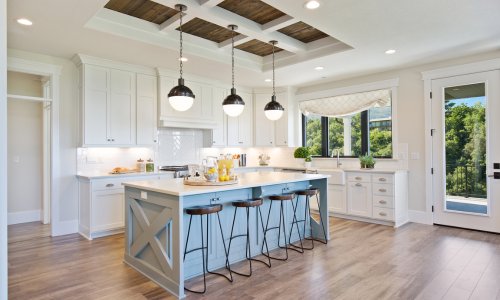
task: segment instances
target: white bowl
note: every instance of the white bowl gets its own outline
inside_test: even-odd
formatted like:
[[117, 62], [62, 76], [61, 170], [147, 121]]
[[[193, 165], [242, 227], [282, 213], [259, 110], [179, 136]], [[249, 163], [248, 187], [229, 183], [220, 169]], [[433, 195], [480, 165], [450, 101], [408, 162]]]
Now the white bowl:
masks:
[[204, 175], [207, 180], [207, 181], [211, 181], [211, 182], [216, 180], [218, 177], [218, 173], [204, 173]]

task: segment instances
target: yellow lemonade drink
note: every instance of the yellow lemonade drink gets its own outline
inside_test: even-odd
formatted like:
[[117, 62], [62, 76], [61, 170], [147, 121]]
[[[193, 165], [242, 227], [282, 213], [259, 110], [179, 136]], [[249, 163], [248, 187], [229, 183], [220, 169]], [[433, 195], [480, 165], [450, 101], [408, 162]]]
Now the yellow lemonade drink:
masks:
[[226, 162], [227, 174], [228, 180], [234, 180], [234, 166], [231, 154], [227, 154], [226, 158]]
[[223, 154], [220, 154], [219, 162], [218, 165], [218, 169], [219, 181], [225, 181], [226, 175], [227, 175], [226, 162], [225, 158]]

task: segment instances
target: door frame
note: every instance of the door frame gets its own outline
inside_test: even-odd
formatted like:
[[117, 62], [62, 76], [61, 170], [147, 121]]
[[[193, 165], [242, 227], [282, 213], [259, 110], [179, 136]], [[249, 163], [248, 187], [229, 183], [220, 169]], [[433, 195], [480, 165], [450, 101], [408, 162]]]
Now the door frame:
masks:
[[467, 64], [444, 68], [421, 72], [424, 83], [424, 98], [425, 120], [425, 173], [425, 188], [426, 192], [425, 195], [426, 203], [425, 218], [422, 218], [422, 223], [431, 225], [434, 223], [433, 212], [433, 186], [431, 168], [432, 170], [432, 138], [431, 134], [432, 124], [432, 115], [431, 94], [432, 90], [431, 81], [434, 79], [438, 79], [483, 72], [496, 70], [500, 70], [500, 59], [494, 59]]
[[62, 66], [55, 65], [14, 58], [7, 57], [7, 70], [12, 71], [50, 77], [50, 86], [51, 98], [44, 98], [20, 96], [13, 96], [8, 95], [8, 98], [12, 98], [46, 102], [51, 102], [50, 127], [50, 189], [50, 214], [51, 236], [59, 236], [61, 231], [60, 225], [59, 206], [59, 183], [60, 175], [59, 142], [59, 77], [61, 74]]

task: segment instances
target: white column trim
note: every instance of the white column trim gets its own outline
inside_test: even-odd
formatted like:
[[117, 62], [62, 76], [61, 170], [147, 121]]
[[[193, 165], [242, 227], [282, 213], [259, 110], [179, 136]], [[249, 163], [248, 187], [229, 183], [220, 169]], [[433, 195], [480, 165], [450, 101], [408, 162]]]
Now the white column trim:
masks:
[[8, 241], [7, 236], [7, 156], [7, 7], [6, 0], [0, 0], [0, 300], [8, 300], [8, 249], [7, 245]]
[[[175, 29], [179, 27], [180, 23], [180, 13], [177, 13], [177, 14], [170, 18], [166, 20], [166, 21], [159, 25], [160, 31], [166, 33], [174, 31]], [[190, 21], [195, 18], [193, 15], [188, 15], [184, 13], [183, 14], [183, 24], [184, 24]]]
[[209, 9], [214, 7], [218, 5], [220, 3], [224, 1], [225, 0], [198, 0], [198, 3], [199, 1], [201, 7], [204, 7]]
[[[249, 41], [253, 39], [251, 37], [241, 34], [239, 35], [234, 37], [234, 45], [237, 46], [244, 43]], [[219, 43], [218, 42], [219, 48], [231, 48], [232, 42], [231, 38], [226, 40]]]
[[298, 22], [300, 21], [288, 15], [286, 15], [271, 21], [262, 25], [262, 30], [267, 33], [271, 32], [276, 31], [283, 28]]
[[422, 76], [422, 80], [429, 80], [449, 77], [469, 74], [494, 70], [500, 69], [500, 59], [493, 59], [489, 60], [467, 64], [438, 69], [421, 72]]

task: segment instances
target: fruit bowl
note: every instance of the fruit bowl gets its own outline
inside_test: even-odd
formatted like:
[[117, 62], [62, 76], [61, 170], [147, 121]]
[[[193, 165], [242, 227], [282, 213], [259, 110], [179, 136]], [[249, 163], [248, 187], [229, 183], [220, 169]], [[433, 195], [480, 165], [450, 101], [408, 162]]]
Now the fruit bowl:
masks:
[[207, 180], [208, 181], [212, 181], [210, 182], [216, 181], [216, 180], [218, 177], [218, 173], [204, 173], [204, 175]]

